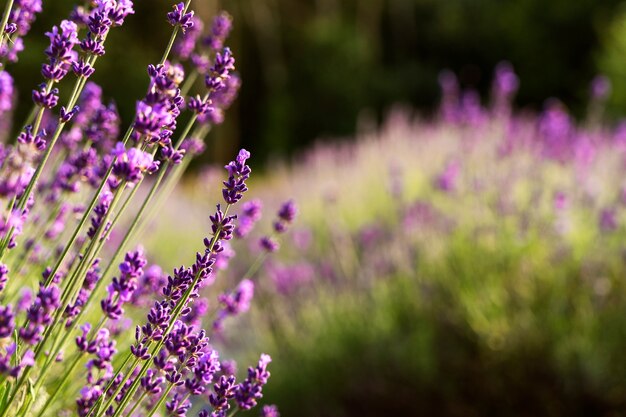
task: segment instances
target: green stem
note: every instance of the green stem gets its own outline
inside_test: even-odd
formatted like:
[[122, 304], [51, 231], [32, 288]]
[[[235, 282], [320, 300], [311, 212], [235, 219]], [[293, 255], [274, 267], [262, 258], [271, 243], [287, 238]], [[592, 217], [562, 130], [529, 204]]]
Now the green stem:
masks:
[[[46, 280], [45, 285], [47, 286], [52, 282], [52, 278], [57, 273], [70, 250], [88, 219], [91, 212], [97, 204], [99, 197], [106, 185], [109, 177], [112, 171], [117, 158], [114, 158], [104, 176], [98, 189], [94, 195], [88, 207], [85, 211], [80, 221], [69, 240], [65, 246], [51, 273], [49, 278]], [[133, 131], [132, 124], [127, 131], [122, 141], [125, 146]]]
[[[146, 417], [152, 417], [158, 409], [162, 406], [170, 392], [173, 389], [174, 385], [170, 384], [162, 396], [159, 401], [152, 409]], [[131, 417], [131, 414], [129, 414], [128, 417]]]
[[83, 352], [77, 352], [76, 358], [69, 367], [64, 369], [64, 375], [61, 381], [57, 385], [55, 390], [52, 394], [46, 401], [46, 402], [39, 413], [37, 417], [42, 417], [47, 409], [50, 405], [56, 398], [70, 377], [74, 369], [79, 362], [82, 357]]
[[0, 49], [4, 44], [5, 38], [8, 37], [5, 33], [5, 29], [7, 25], [10, 15], [14, 0], [8, 0], [6, 4], [5, 8], [0, 25]]
[[131, 409], [127, 415], [128, 417], [132, 417], [134, 412], [135, 412], [143, 400], [146, 396], [147, 395], [147, 391], [144, 391], [140, 397], [140, 398], [137, 399], [134, 405]]

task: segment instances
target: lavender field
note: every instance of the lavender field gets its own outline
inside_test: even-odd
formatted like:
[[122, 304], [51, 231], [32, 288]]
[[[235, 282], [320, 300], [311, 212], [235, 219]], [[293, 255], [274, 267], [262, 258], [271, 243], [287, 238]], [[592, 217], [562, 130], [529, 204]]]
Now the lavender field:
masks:
[[[381, 118], [363, 100], [354, 132], [346, 137], [329, 135], [297, 148], [281, 141], [307, 124], [288, 110], [288, 95], [272, 97], [264, 114], [249, 105], [245, 74], [266, 71], [266, 83], [280, 91], [293, 73], [276, 49], [284, 29], [296, 39], [301, 34], [277, 23], [281, 3], [232, 4], [233, 16], [218, 4], [96, 0], [71, 5], [33, 0], [6, 0], [0, 8], [0, 417], [78, 416], [82, 417], [385, 416], [618, 416], [626, 413], [626, 243], [626, 122], [609, 114], [612, 94], [620, 91], [607, 76], [590, 77], [583, 110], [570, 111], [566, 101], [548, 97], [540, 108], [516, 105], [525, 83], [508, 60], [495, 63], [488, 87], [479, 89], [467, 82], [476, 72], [467, 66], [458, 72], [443, 69], [431, 84], [440, 91], [437, 105], [425, 112], [398, 97]], [[323, 60], [338, 78], [307, 78], [313, 87], [322, 79], [345, 101], [308, 102], [328, 111], [320, 125], [332, 125], [351, 111], [332, 113], [333, 105], [356, 101], [333, 59], [313, 59], [333, 36], [349, 36], [320, 14], [310, 54], [317, 72]], [[357, 54], [344, 56], [348, 68], [371, 51], [358, 41], [340, 43], [328, 42]], [[254, 49], [245, 45], [252, 32], [273, 65], [258, 69]], [[381, 1], [377, 10], [357, 9], [360, 24], [384, 19], [387, 10]], [[244, 149], [236, 137], [258, 125], [260, 142]], [[333, 1], [309, 9], [345, 14]], [[142, 88], [115, 96], [108, 90], [119, 92], [128, 81]], [[64, 15], [45, 29], [47, 11]], [[242, 17], [243, 34], [234, 30], [233, 15]], [[37, 58], [36, 74], [21, 68]], [[429, 77], [415, 71], [416, 87]], [[146, 56], [151, 62], [135, 71]]]
[[[544, 111], [537, 114], [512, 109], [511, 103], [520, 82], [509, 64], [501, 63], [495, 71], [491, 97], [484, 106], [474, 91], [461, 91], [452, 72], [441, 72], [442, 101], [437, 116], [425, 119], [403, 107], [391, 111], [381, 127], [364, 120], [356, 140], [321, 144], [284, 164], [274, 163], [250, 185], [248, 205], [238, 211], [247, 239], [234, 239], [217, 261], [228, 267], [215, 284], [242, 301], [232, 320], [210, 317], [224, 350], [238, 358], [249, 358], [251, 348], [274, 352], [273, 377], [264, 397], [280, 405], [283, 415], [516, 415], [618, 415], [624, 410], [626, 363], [622, 349], [626, 340], [624, 285], [624, 242], [626, 125], [609, 126], [600, 121], [610, 86], [602, 76], [591, 82], [588, 116], [578, 123], [558, 100], [548, 100]], [[208, 211], [219, 187], [219, 169], [209, 167], [185, 181], [164, 209], [164, 218], [175, 219], [194, 206], [194, 214], [174, 228], [158, 224], [148, 246], [158, 259], [166, 259], [171, 250], [182, 251], [189, 236], [200, 236], [202, 212]], [[290, 230], [279, 238], [280, 250], [267, 255], [260, 241], [271, 232], [273, 218], [286, 194], [298, 202], [298, 216]], [[258, 216], [257, 210], [264, 215], [250, 232], [247, 225]], [[208, 312], [216, 299], [206, 292]], [[161, 243], [169, 239], [177, 249]], [[255, 205], [253, 217], [245, 210]]]

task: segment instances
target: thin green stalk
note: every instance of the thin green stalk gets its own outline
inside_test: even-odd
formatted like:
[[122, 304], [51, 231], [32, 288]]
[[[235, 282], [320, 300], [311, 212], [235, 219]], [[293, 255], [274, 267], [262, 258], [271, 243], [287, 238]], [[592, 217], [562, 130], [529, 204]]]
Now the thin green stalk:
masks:
[[[94, 236], [91, 241], [86, 253], [78, 264], [76, 271], [70, 278], [62, 294], [60, 308], [58, 309], [53, 322], [53, 328], [59, 324], [64, 310], [64, 306], [69, 305], [70, 300], [73, 300], [82, 283], [81, 279], [86, 273], [106, 241], [108, 235], [113, 227], [113, 223], [111, 223], [109, 229], [105, 230], [108, 225], [111, 214], [122, 197], [125, 184], [123, 182], [116, 192], [110, 205], [108, 210]], [[44, 345], [41, 343], [35, 353], [36, 358]]]
[[180, 94], [183, 96], [186, 96], [193, 85], [197, 79], [199, 75], [199, 72], [195, 68], [190, 75], [187, 78], [183, 84], [180, 89], [181, 90]]
[[[33, 175], [18, 202], [18, 206], [19, 210], [24, 210], [31, 193], [40, 177], [54, 147], [66, 123], [60, 120], [51, 140], [47, 145], [44, 153]], [[82, 82], [83, 76], [80, 76], [75, 83], [67, 108], [72, 110], [82, 89], [82, 86], [86, 85]], [[5, 239], [0, 247], [0, 260], [2, 260], [14, 230], [12, 226], [9, 230]], [[32, 134], [36, 136], [42, 119], [45, 108], [41, 107], [36, 119]], [[46, 86], [46, 91], [50, 90], [53, 82], [51, 79]], [[95, 63], [96, 56], [91, 63]]]
[[42, 417], [47, 409], [50, 405], [56, 398], [70, 377], [74, 369], [80, 361], [83, 355], [83, 352], [77, 352], [76, 357], [69, 367], [64, 369], [64, 375], [61, 381], [57, 385], [55, 390], [52, 394], [46, 401], [46, 402], [40, 411], [37, 417]]
[[139, 406], [146, 396], [147, 395], [147, 391], [144, 391], [141, 396], [137, 399], [134, 405], [131, 409], [127, 415], [128, 417], [132, 417], [134, 412], [136, 411]]
[[[173, 30], [169, 40], [168, 44], [160, 61], [160, 65], [163, 65], [167, 59], [170, 53], [174, 43], [179, 30], [179, 27], [180, 26], [176, 25]], [[184, 5], [184, 8], [183, 13], [187, 13], [186, 12], [191, 2], [191, 0], [187, 0]]]
[[[173, 389], [174, 385], [170, 383], [168, 387], [164, 393], [163, 394], [159, 401], [146, 416], [147, 417], [152, 417], [155, 413], [163, 404], [167, 398], [167, 394], [168, 396], [170, 392]], [[131, 414], [129, 414], [128, 417], [131, 417]]]
[[[89, 218], [91, 212], [97, 204], [100, 196], [107, 183], [108, 178], [112, 171], [117, 158], [114, 158], [103, 178], [99, 187], [93, 196], [88, 207], [85, 211], [80, 221], [64, 248], [56, 263], [52, 269], [50, 276], [45, 283], [46, 287], [52, 282], [52, 278], [57, 273], [79, 234]], [[131, 124], [125, 135], [122, 142], [126, 145], [132, 133], [133, 129]]]
[[[192, 282], [176, 305], [171, 315], [170, 322], [167, 329], [163, 334], [163, 338], [158, 342], [156, 347], [152, 351], [151, 358], [146, 361], [127, 392], [126, 397], [122, 404], [122, 405], [129, 400], [126, 399], [132, 397], [138, 386], [140, 380], [143, 376], [163, 345], [166, 338], [173, 328], [181, 313], [183, 308], [187, 303], [191, 295], [201, 276], [202, 271], [198, 271]], [[128, 380], [129, 374], [127, 374], [116, 392], [109, 399], [103, 410], [109, 409], [108, 408], [127, 380]], [[207, 249], [210, 253], [214, 247], [218, 240], [219, 234], [219, 229], [214, 235]], [[228, 214], [231, 204], [227, 204], [224, 211], [224, 217]], [[96, 407], [97, 403], [93, 406]], [[90, 413], [86, 416], [89, 417]]]
[[5, 39], [5, 38], [9, 36], [5, 34], [5, 30], [6, 26], [7, 26], [14, 0], [8, 0], [5, 6], [5, 9], [3, 13], [2, 20], [0, 24], [0, 48], [4, 45]]

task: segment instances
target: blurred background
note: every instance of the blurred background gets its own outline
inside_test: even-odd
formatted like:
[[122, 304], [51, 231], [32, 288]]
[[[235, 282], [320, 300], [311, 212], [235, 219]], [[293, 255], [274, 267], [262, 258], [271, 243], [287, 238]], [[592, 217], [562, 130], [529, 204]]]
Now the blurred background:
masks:
[[[215, 135], [224, 135], [228, 140], [213, 142], [217, 148], [206, 157], [222, 159], [240, 145], [251, 150], [259, 161], [275, 156], [290, 155], [320, 138], [349, 136], [355, 132], [359, 114], [380, 121], [391, 105], [404, 103], [431, 115], [440, 97], [437, 81], [438, 73], [445, 67], [457, 73], [463, 87], [476, 89], [484, 94], [488, 91], [494, 66], [502, 60], [510, 60], [522, 80], [516, 104], [539, 111], [547, 97], [559, 97], [579, 118], [583, 113], [588, 97], [588, 83], [599, 72], [611, 77], [614, 92], [609, 107], [613, 118], [619, 117], [626, 105], [626, 76], [623, 69], [623, 57], [626, 50], [626, 8], [621, 0], [503, 0], [266, 0], [260, 1], [232, 0], [199, 2], [193, 7], [207, 20], [217, 10], [224, 9], [234, 17], [234, 30], [228, 42], [236, 53], [237, 65], [245, 85], [225, 124]], [[124, 31], [114, 34], [108, 48], [109, 58], [101, 63], [94, 77], [116, 101], [125, 120], [131, 120], [135, 101], [143, 93], [146, 65], [158, 59], [169, 32], [163, 16], [171, 7], [168, 1], [136, 1], [137, 13], [129, 19]], [[37, 21], [15, 72], [22, 97], [28, 98], [42, 58], [46, 40], [42, 34], [67, 15], [73, 4], [70, 0], [46, 3], [46, 11]], [[20, 108], [25, 112], [29, 103], [24, 99]]]
[[[274, 356], [264, 401], [278, 404], [283, 416], [626, 416], [626, 126], [621, 121], [626, 109], [626, 2], [614, 0], [234, 0], [191, 3], [207, 23], [219, 9], [232, 14], [235, 26], [230, 41], [243, 82], [239, 98], [227, 113], [226, 122], [212, 130], [206, 153], [163, 208], [146, 241], [150, 254], [166, 270], [189, 260], [208, 231], [208, 215], [218, 200], [223, 166], [241, 146], [251, 151], [254, 171], [246, 199], [262, 200], [264, 216], [247, 240], [235, 240], [223, 261], [230, 266], [205, 296], [211, 307], [220, 291], [236, 293], [242, 277], [251, 274], [256, 287], [252, 306], [235, 320], [229, 317], [213, 341], [240, 363], [239, 374], [264, 351]], [[145, 93], [147, 64], [158, 61], [170, 30], [164, 19], [171, 2], [137, 0], [135, 15], [107, 41], [108, 49], [93, 78], [116, 103], [126, 124], [132, 119], [136, 99]], [[26, 112], [46, 41], [42, 34], [70, 12], [72, 1], [47, 1], [14, 71], [22, 100], [18, 111]], [[290, 197], [300, 206], [298, 218], [281, 238], [281, 250], [266, 257], [259, 249], [258, 238], [270, 233], [277, 209]]]

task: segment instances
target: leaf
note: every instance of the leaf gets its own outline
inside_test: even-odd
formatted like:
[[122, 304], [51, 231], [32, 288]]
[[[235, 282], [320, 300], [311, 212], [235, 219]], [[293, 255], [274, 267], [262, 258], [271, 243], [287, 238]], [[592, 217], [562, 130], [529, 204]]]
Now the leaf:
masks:
[[0, 388], [0, 410], [4, 410], [7, 405], [8, 401], [9, 394], [11, 390], [11, 384], [9, 381], [5, 381], [5, 382]]

